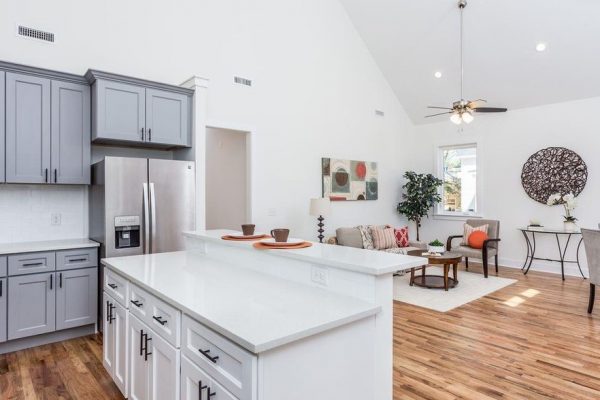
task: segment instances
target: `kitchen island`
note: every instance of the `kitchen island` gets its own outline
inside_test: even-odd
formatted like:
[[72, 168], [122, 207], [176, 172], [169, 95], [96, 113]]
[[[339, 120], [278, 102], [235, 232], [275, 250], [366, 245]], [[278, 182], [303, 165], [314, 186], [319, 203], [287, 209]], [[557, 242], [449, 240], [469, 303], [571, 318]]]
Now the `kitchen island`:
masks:
[[288, 400], [299, 399], [392, 399], [392, 272], [422, 264], [422, 259], [318, 244], [306, 249], [287, 251], [258, 251], [248, 242], [224, 242], [220, 238], [227, 231], [186, 232], [188, 251], [106, 259], [102, 261], [107, 268], [104, 285], [106, 309], [104, 363], [123, 393], [131, 398], [232, 399]]

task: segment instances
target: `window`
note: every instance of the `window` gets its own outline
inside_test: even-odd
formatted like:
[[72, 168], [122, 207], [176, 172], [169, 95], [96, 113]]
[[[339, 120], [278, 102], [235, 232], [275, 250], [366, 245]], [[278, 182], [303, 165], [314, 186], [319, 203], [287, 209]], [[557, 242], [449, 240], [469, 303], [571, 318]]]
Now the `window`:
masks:
[[466, 144], [468, 145], [446, 146], [439, 147], [438, 158], [438, 176], [444, 181], [441, 188], [442, 202], [438, 204], [437, 215], [474, 215], [478, 213], [478, 190], [477, 167], [477, 144]]

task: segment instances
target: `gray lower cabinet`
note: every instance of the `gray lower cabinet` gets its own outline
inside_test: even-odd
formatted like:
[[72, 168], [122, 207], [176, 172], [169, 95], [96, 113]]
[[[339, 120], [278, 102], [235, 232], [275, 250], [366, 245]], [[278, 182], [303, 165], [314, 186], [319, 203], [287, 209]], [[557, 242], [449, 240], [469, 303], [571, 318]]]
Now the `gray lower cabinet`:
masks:
[[97, 268], [85, 268], [87, 269], [69, 270], [56, 273], [57, 278], [56, 301], [56, 329], [58, 330], [71, 328], [96, 323], [97, 299], [96, 293], [97, 287]]
[[11, 276], [8, 281], [8, 339], [11, 340], [44, 333], [55, 331], [55, 273], [43, 273], [38, 274], [19, 276]]
[[150, 89], [146, 89], [146, 117], [147, 141], [152, 143], [174, 145], [189, 146], [189, 129], [188, 125], [189, 113], [189, 97], [185, 95], [162, 90]]
[[52, 80], [51, 85], [51, 162], [51, 174], [50, 179], [51, 183], [70, 184], [90, 184], [91, 130], [91, 106], [90, 89], [88, 85]]
[[92, 133], [92, 139], [108, 139], [118, 141], [143, 142], [145, 138], [145, 89], [138, 86], [106, 80], [97, 80], [92, 89], [93, 100]]
[[7, 282], [7, 278], [0, 278], [0, 343], [5, 342], [7, 339]]
[[49, 183], [50, 161], [50, 79], [41, 78], [36, 76], [12, 73], [6, 73], [6, 182], [13, 183]]

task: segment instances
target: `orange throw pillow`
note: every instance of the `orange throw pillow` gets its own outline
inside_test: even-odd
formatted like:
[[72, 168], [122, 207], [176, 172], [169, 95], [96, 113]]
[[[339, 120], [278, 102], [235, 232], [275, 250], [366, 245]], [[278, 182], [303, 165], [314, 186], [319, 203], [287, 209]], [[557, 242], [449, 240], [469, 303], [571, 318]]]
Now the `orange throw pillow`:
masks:
[[488, 239], [488, 237], [487, 233], [480, 231], [474, 231], [468, 238], [468, 245], [473, 248], [478, 249], [482, 249], [483, 247], [484, 241]]

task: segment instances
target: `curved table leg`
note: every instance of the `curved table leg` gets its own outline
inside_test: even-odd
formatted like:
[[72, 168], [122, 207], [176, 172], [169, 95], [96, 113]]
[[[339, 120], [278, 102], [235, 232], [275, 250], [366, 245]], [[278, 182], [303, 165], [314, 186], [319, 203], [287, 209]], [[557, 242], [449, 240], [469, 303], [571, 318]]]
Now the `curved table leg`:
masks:
[[526, 231], [523, 230], [522, 233], [524, 235], [526, 242], [527, 250], [527, 254], [523, 265], [521, 269], [523, 270], [526, 268], [531, 252], [531, 244]]
[[532, 232], [532, 236], [533, 242], [532, 247], [531, 256], [529, 260], [529, 263], [524, 273], [526, 275], [531, 267], [533, 261], [535, 256], [536, 248], [536, 243], [535, 232]]
[[576, 251], [576, 257], [577, 265], [579, 269], [580, 273], [584, 279], [587, 279], [583, 273], [581, 267], [580, 263], [580, 259], [579, 254], [581, 245], [583, 241], [583, 236], [579, 241]]
[[559, 236], [558, 234], [555, 234], [556, 239], [559, 251], [560, 262], [561, 264], [561, 273], [563, 282], [565, 280], [564, 267], [564, 261], [566, 253], [572, 234], [568, 234], [566, 243], [564, 249], [564, 251], [561, 247]]

